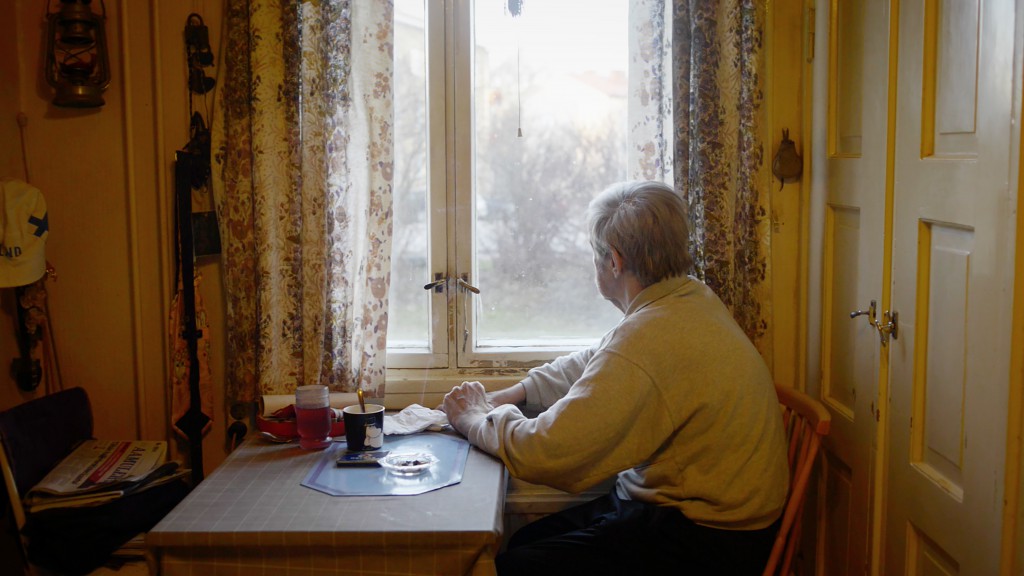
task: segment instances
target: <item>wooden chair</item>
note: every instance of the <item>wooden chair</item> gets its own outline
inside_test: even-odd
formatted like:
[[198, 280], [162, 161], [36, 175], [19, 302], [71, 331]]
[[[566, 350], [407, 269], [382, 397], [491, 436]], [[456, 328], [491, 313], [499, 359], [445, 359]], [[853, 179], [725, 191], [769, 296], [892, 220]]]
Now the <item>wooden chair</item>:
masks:
[[822, 437], [827, 436], [830, 428], [830, 414], [822, 403], [804, 393], [789, 387], [776, 385], [776, 391], [782, 410], [788, 446], [788, 458], [790, 473], [790, 488], [779, 529], [763, 576], [789, 575], [796, 549], [800, 539], [801, 517], [810, 475], [815, 463]]

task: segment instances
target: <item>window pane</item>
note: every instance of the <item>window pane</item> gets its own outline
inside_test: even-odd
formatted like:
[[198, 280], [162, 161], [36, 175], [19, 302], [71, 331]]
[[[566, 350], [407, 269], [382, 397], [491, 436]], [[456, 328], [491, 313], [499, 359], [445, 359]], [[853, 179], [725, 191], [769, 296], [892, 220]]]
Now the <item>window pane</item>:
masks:
[[389, 295], [389, 347], [413, 346], [426, 347], [429, 340], [429, 293], [421, 288], [429, 281], [429, 228], [427, 204], [428, 192], [428, 175], [426, 95], [427, 90], [424, 0], [394, 0], [395, 24], [394, 57], [395, 170], [393, 183], [394, 205], [392, 268], [391, 287]]
[[628, 3], [621, 0], [567, 0], [522, 3], [522, 14], [513, 18], [501, 0], [482, 0], [474, 3], [474, 100], [475, 278], [481, 291], [477, 309], [477, 345], [503, 344], [525, 339], [538, 344], [599, 336], [616, 322], [621, 314], [599, 295], [594, 284], [592, 254], [587, 237], [585, 211], [590, 198], [610, 184], [626, 178], [627, 75], [628, 57]]

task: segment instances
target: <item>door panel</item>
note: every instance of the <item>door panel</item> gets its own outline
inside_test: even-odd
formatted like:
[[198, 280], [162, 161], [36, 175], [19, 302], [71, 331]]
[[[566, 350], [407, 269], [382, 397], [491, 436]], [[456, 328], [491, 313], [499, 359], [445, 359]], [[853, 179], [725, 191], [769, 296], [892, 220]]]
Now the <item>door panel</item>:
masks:
[[825, 186], [822, 298], [822, 367], [820, 397], [832, 414], [832, 429], [826, 441], [819, 492], [818, 574], [864, 574], [868, 569], [873, 441], [876, 431], [877, 381], [879, 369], [879, 339], [866, 314], [851, 319], [851, 311], [869, 311], [871, 301], [879, 302], [882, 283], [882, 252], [884, 243], [887, 93], [887, 13], [882, 0], [834, 0], [816, 5], [816, 36], [819, 48], [814, 63], [815, 94], [827, 94], [828, 107], [824, 122], [815, 123], [815, 132], [824, 128], [828, 134], [814, 140], [826, 142], [827, 150], [816, 150], [814, 170]]
[[915, 395], [912, 406], [913, 416], [920, 424], [913, 427], [910, 442], [910, 460], [917, 471], [957, 499], [963, 499], [964, 402], [967, 389], [965, 362], [969, 350], [964, 329], [967, 319], [967, 303], [969, 291], [969, 269], [974, 237], [974, 231], [940, 223], [923, 222], [919, 227], [917, 309], [925, 312], [918, 315], [916, 343], [923, 357], [919, 362], [924, 369], [916, 372]]
[[884, 562], [887, 574], [995, 574], [999, 568], [1009, 371], [1013, 223], [1009, 189], [1014, 8], [1010, 0], [900, 0], [894, 181], [892, 305], [899, 313], [899, 338], [890, 344], [890, 422]]

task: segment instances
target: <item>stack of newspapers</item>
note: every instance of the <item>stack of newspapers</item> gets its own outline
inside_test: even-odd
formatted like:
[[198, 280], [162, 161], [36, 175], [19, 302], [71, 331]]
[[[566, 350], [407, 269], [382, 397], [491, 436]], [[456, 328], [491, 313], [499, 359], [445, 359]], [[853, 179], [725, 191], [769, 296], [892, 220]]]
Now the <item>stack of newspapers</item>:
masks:
[[28, 492], [23, 500], [26, 510], [30, 513], [56, 508], [95, 506], [171, 481], [186, 475], [190, 471], [180, 467], [178, 462], [166, 461], [167, 443], [163, 441], [119, 441], [87, 440], [81, 444]]

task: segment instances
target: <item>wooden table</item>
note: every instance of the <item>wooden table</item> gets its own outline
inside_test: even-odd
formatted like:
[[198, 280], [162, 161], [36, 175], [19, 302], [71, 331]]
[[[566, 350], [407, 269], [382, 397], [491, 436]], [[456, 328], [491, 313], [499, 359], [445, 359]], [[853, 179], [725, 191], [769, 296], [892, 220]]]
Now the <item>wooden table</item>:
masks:
[[501, 542], [506, 473], [502, 462], [472, 448], [460, 483], [415, 496], [330, 496], [300, 484], [322, 455], [319, 451], [306, 452], [294, 444], [273, 444], [251, 437], [241, 446], [146, 536], [146, 546], [152, 551], [159, 573], [165, 576], [236, 574], [240, 576], [258, 575], [367, 574], [481, 575], [494, 573], [494, 559]]

